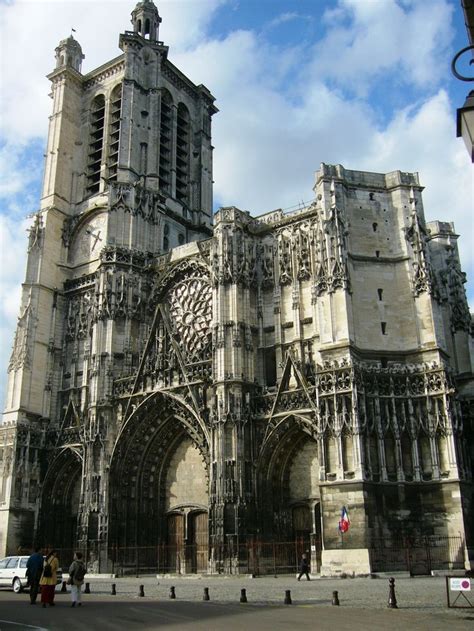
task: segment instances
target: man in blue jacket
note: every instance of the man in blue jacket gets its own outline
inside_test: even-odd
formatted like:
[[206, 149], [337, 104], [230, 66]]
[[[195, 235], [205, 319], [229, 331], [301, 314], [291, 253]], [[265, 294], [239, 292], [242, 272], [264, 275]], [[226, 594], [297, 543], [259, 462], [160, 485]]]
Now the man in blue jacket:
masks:
[[40, 552], [40, 548], [35, 545], [33, 554], [28, 558], [26, 575], [30, 586], [30, 603], [35, 605], [39, 589], [39, 583], [43, 568], [43, 556]]

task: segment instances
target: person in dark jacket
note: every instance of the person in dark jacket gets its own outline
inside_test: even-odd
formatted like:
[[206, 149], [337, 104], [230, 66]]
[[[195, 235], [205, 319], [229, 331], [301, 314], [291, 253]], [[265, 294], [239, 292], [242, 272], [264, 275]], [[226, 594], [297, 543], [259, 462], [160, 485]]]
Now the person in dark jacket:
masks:
[[42, 574], [43, 566], [43, 557], [38, 546], [35, 546], [33, 552], [29, 558], [28, 557], [26, 574], [30, 588], [30, 604], [35, 604], [39, 590], [39, 582]]
[[302, 555], [300, 566], [300, 573], [297, 580], [300, 581], [301, 577], [305, 574], [308, 581], [310, 580], [309, 571], [310, 568], [308, 558], [306, 553]]

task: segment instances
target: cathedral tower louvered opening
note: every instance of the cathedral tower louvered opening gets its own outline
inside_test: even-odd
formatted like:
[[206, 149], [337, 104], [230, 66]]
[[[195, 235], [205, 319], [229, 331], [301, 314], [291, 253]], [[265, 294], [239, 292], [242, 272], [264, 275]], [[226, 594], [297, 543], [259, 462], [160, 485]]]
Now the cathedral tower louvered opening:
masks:
[[177, 136], [176, 159], [176, 196], [177, 200], [186, 204], [189, 202], [189, 186], [190, 136], [190, 119], [189, 112], [185, 105], [180, 103], [178, 107], [177, 120]]
[[171, 172], [172, 150], [172, 106], [173, 104], [171, 95], [165, 89], [162, 94], [161, 105], [160, 128], [160, 158], [159, 179], [160, 189], [166, 193], [171, 193]]
[[92, 101], [90, 124], [90, 134], [88, 150], [86, 195], [88, 196], [99, 192], [100, 186], [100, 175], [103, 151], [104, 137], [105, 105], [105, 99], [103, 95], [99, 95]]
[[122, 89], [122, 85], [120, 84], [114, 88], [111, 96], [109, 126], [109, 144], [108, 167], [108, 171], [109, 181], [117, 181], [117, 175], [119, 156], [120, 130], [121, 126]]

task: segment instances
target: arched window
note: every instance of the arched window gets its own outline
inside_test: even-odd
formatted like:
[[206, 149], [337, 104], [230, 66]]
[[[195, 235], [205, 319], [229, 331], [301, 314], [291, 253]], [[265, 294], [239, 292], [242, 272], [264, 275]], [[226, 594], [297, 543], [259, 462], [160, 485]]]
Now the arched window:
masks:
[[118, 84], [114, 89], [111, 96], [109, 123], [109, 144], [108, 167], [108, 172], [109, 180], [114, 181], [117, 179], [117, 173], [119, 157], [120, 132], [121, 122], [122, 87], [122, 84]]
[[176, 160], [176, 196], [177, 200], [187, 204], [189, 203], [189, 173], [190, 151], [190, 119], [189, 112], [185, 105], [180, 103], [178, 107], [177, 120], [177, 137]]
[[99, 192], [100, 186], [100, 173], [102, 160], [104, 137], [105, 99], [103, 95], [98, 95], [93, 101], [91, 106], [90, 125], [90, 135], [88, 148], [87, 165], [87, 174], [86, 195], [89, 196]]
[[160, 158], [159, 181], [161, 191], [169, 194], [171, 191], [171, 171], [172, 127], [172, 98], [169, 92], [164, 90], [162, 94], [161, 103], [160, 130]]

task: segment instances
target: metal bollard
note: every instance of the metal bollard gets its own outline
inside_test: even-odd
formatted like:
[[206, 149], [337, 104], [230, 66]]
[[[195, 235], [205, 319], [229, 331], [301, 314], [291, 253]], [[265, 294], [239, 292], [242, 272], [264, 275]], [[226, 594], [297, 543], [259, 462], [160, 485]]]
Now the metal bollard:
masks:
[[90, 583], [86, 582], [85, 585], [84, 593], [86, 594], [90, 594], [91, 593], [90, 590]]
[[205, 587], [203, 593], [203, 601], [208, 601], [210, 600], [209, 593], [209, 588]]
[[116, 595], [116, 584], [112, 584], [111, 587], [111, 595]]
[[66, 593], [67, 591], [67, 585], [66, 581], [63, 581], [62, 584], [61, 591], [60, 589], [61, 593]]
[[291, 590], [287, 590], [286, 589], [285, 594], [284, 604], [292, 604], [291, 594]]
[[390, 608], [398, 608], [397, 603], [397, 601], [395, 593], [395, 580], [392, 576], [389, 580], [389, 595], [387, 607]]
[[170, 588], [169, 594], [169, 598], [172, 599], [176, 599], [175, 588], [176, 587], [172, 586]]
[[144, 597], [145, 596], [144, 589], [144, 585], [140, 585], [139, 588], [139, 592], [138, 596], [140, 597]]
[[246, 589], [242, 588], [241, 590], [240, 603], [247, 603]]
[[339, 606], [340, 604], [338, 596], [338, 591], [333, 591], [332, 604], [334, 606]]

